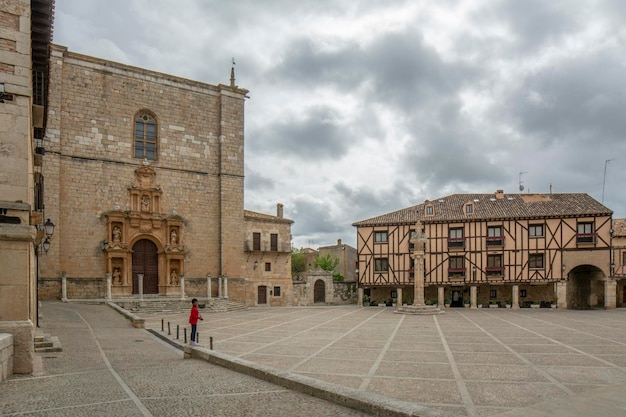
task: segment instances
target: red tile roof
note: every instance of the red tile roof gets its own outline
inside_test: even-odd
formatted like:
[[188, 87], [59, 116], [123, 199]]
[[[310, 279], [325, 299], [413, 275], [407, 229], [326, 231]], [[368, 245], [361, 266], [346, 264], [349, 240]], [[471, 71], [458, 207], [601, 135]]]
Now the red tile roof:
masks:
[[[581, 193], [535, 194], [512, 194], [496, 193], [494, 194], [454, 194], [396, 211], [356, 222], [351, 225], [358, 227], [394, 224], [401, 224], [414, 223], [419, 219], [423, 222], [457, 222], [496, 219], [552, 218], [612, 215], [612, 211], [598, 202], [587, 194]], [[425, 207], [432, 204], [433, 210], [433, 215], [425, 215]], [[466, 214], [465, 209], [466, 202], [473, 205], [471, 214]]]
[[613, 224], [614, 236], [617, 237], [626, 237], [626, 219], [622, 218], [618, 219], [613, 219]]

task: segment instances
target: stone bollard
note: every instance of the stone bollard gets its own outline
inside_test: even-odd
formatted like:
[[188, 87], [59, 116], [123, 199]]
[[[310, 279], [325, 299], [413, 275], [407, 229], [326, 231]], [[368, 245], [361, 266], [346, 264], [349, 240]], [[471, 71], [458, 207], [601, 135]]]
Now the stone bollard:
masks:
[[138, 283], [139, 297], [142, 302], [143, 300], [143, 281], [144, 275], [142, 274], [138, 274]]
[[62, 302], [68, 302], [67, 295], [67, 274], [68, 273], [64, 272], [62, 274]]
[[111, 287], [112, 283], [111, 278], [112, 280], [112, 274], [110, 273], [106, 273], [106, 299], [107, 301], [111, 301], [112, 295], [111, 296], [112, 289]]
[[180, 278], [180, 284], [181, 300], [185, 300], [185, 279], [184, 275], [181, 275]]
[[210, 300], [211, 298], [211, 294], [212, 290], [211, 285], [211, 275], [209, 274], [207, 274], [207, 299]]

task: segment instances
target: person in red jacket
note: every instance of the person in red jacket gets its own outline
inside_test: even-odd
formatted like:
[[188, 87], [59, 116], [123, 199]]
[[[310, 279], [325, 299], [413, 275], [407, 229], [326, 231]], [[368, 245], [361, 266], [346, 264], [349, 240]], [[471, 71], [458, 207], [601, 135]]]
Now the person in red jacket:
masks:
[[190, 345], [195, 346], [199, 344], [196, 341], [198, 319], [203, 320], [203, 318], [200, 314], [198, 308], [198, 301], [195, 297], [192, 301], [192, 306], [189, 319], [189, 322], [191, 325], [192, 330], [191, 331]]

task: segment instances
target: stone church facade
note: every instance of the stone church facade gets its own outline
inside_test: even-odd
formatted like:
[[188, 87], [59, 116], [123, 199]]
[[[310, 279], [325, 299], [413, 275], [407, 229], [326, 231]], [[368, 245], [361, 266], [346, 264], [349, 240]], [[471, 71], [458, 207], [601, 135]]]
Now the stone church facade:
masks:
[[[267, 298], [273, 306], [290, 304], [291, 284], [290, 265], [261, 272], [257, 264], [267, 252], [283, 257], [290, 253], [291, 221], [282, 217], [282, 208], [277, 215], [244, 216], [244, 107], [247, 91], [235, 85], [233, 71], [230, 84], [211, 85], [74, 53], [61, 46], [51, 45], [49, 101], [46, 154], [43, 159], [42, 178], [46, 215], [57, 225], [54, 244], [40, 262], [39, 291], [41, 299], [75, 299], [135, 297], [140, 294], [147, 296], [195, 296], [221, 296], [250, 305], [259, 304], [259, 291], [269, 292], [265, 285], [255, 285], [256, 281], [267, 283], [269, 275], [281, 288], [280, 295]], [[271, 233], [280, 247], [268, 247], [266, 251], [247, 251], [246, 240], [252, 229], [261, 229], [268, 218], [281, 226]]]

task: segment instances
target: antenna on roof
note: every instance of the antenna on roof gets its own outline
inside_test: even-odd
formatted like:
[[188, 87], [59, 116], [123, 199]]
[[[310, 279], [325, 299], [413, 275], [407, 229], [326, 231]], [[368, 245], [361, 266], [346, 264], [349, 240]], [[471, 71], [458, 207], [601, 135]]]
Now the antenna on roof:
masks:
[[524, 189], [524, 187], [522, 179], [522, 175], [528, 173], [526, 172], [519, 172], [519, 190], [521, 193]]
[[613, 158], [605, 160], [604, 171], [603, 183], [602, 192], [602, 199], [601, 203], [603, 204], [604, 203], [604, 199], [605, 183], [606, 179], [607, 165], [615, 159]]

